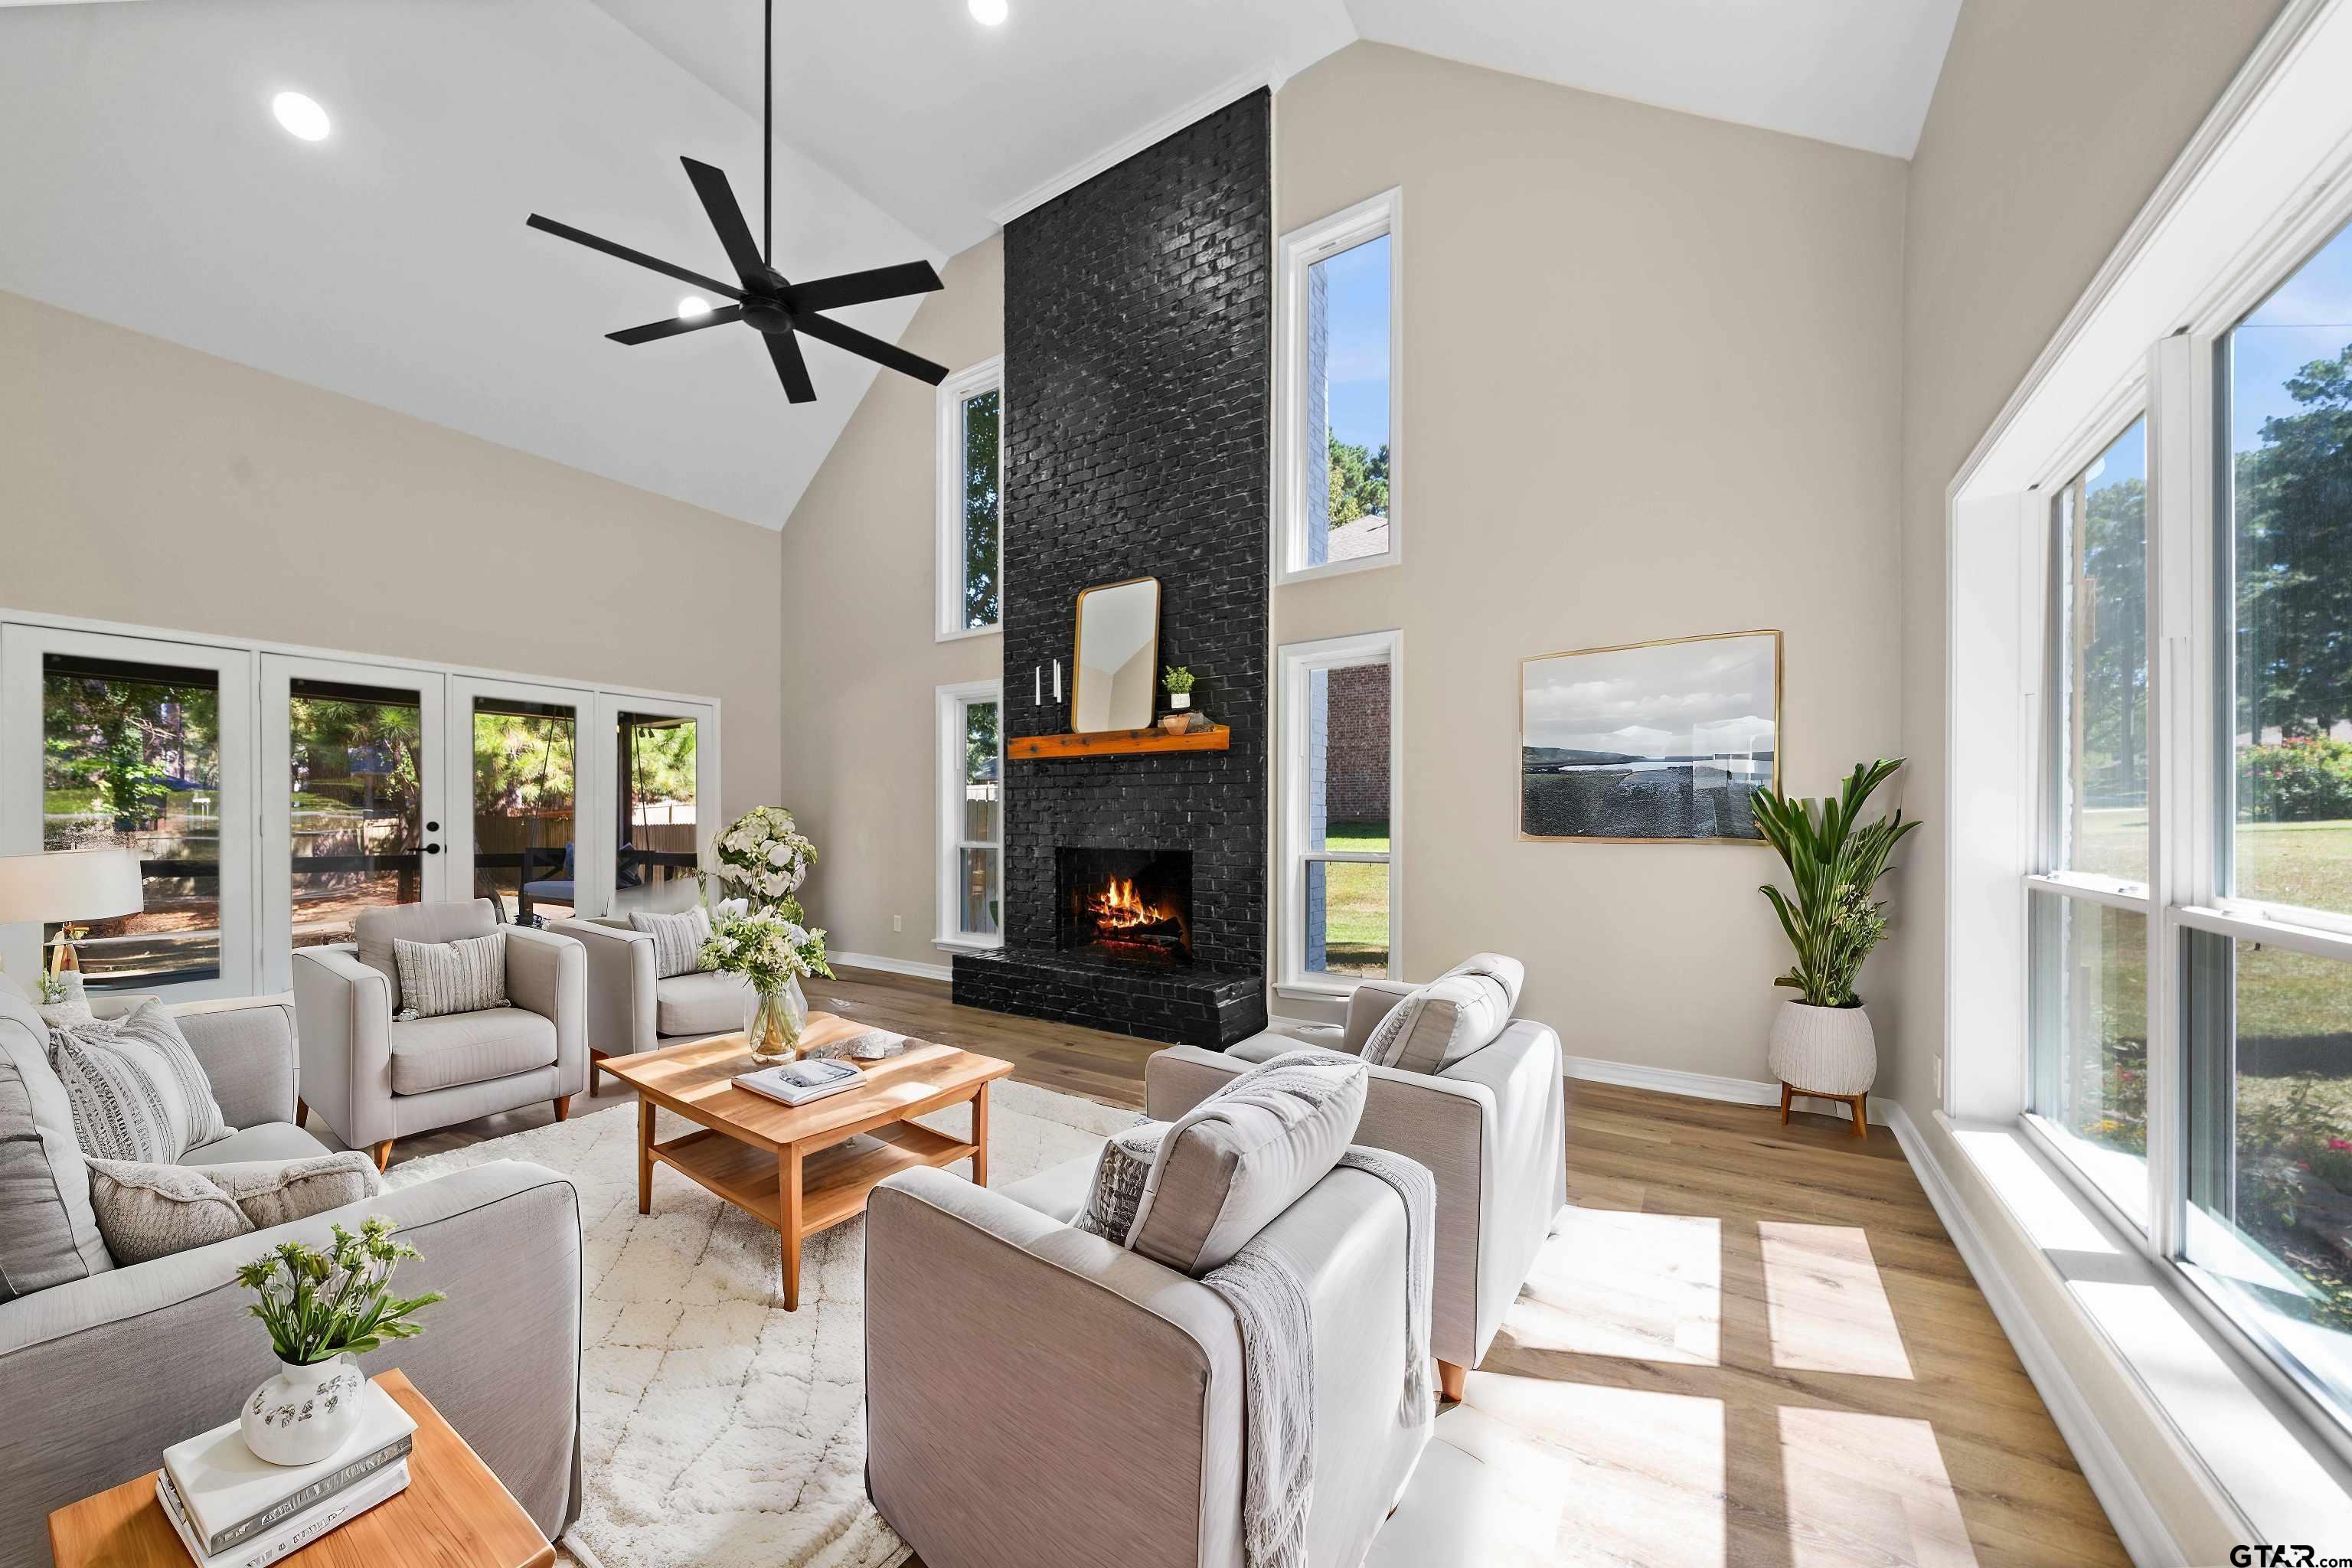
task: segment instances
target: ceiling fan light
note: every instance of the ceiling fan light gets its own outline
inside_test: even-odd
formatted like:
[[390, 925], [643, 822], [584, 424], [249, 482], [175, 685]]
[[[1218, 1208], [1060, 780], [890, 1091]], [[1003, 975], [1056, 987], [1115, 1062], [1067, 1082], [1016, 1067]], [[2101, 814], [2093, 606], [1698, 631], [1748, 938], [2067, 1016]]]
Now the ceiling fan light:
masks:
[[676, 313], [679, 320], [693, 319], [709, 314], [713, 308], [710, 302], [697, 295], [688, 295], [678, 301]]
[[331, 123], [325, 111], [316, 101], [304, 94], [289, 90], [280, 92], [273, 99], [271, 106], [274, 116], [285, 130], [298, 138], [309, 142], [322, 141], [330, 132]]
[[1008, 10], [1007, 0], [968, 0], [968, 8], [971, 16], [983, 25], [992, 26], [1001, 25], [1007, 19]]

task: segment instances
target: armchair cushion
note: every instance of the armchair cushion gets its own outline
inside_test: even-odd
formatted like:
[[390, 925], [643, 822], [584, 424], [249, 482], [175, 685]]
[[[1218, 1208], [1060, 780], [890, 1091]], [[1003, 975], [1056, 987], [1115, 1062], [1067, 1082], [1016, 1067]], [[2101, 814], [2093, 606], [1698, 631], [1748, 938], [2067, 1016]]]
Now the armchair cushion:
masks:
[[557, 1059], [559, 1039], [555, 1021], [528, 1010], [512, 1007], [394, 1022], [389, 1029], [391, 1085], [394, 1094], [415, 1094], [444, 1088], [472, 1084], [551, 1065]]
[[656, 975], [665, 978], [693, 973], [707, 967], [701, 961], [702, 949], [711, 937], [709, 911], [700, 906], [672, 913], [634, 910], [627, 916], [631, 929], [653, 936], [655, 943]]
[[390, 988], [394, 1011], [406, 1005], [401, 1000], [401, 983], [394, 946], [395, 939], [419, 942], [446, 942], [492, 934], [500, 926], [498, 907], [488, 900], [446, 904], [411, 903], [362, 910], [354, 921], [357, 962], [383, 974]]
[[91, 1200], [107, 1247], [118, 1265], [133, 1265], [373, 1198], [382, 1190], [373, 1161], [361, 1152], [320, 1153], [289, 1163], [268, 1161], [192, 1167], [99, 1160], [89, 1161]]
[[1295, 1058], [1285, 1056], [1251, 1069], [1177, 1119], [1159, 1146], [1128, 1245], [1146, 1257], [1196, 1278], [1220, 1266], [1330, 1171], [1351, 1142], [1364, 1106], [1366, 1088], [1363, 1064]]
[[0, 975], [0, 1303], [112, 1269], [91, 1208], [85, 1162], [75, 1135], [71, 1110], [64, 1086], [47, 1061], [47, 1028], [29, 999], [6, 977]]
[[678, 974], [657, 980], [655, 985], [656, 1032], [663, 1037], [727, 1033], [744, 1028], [750, 982], [739, 974], [713, 971]]
[[498, 931], [488, 935], [448, 942], [419, 942], [395, 938], [393, 948], [400, 975], [401, 1007], [395, 1017], [403, 1020], [435, 1017], [508, 1006], [505, 942]]
[[1511, 1021], [1512, 1009], [1523, 986], [1524, 968], [1517, 961], [1499, 954], [1480, 953], [1407, 995], [1372, 1026], [1361, 1047], [1365, 1060], [1425, 1075], [1440, 1072], [1495, 1040]]
[[184, 1154], [179, 1163], [185, 1167], [199, 1168], [254, 1162], [289, 1162], [314, 1158], [331, 1152], [314, 1137], [290, 1121], [272, 1121], [248, 1127]]

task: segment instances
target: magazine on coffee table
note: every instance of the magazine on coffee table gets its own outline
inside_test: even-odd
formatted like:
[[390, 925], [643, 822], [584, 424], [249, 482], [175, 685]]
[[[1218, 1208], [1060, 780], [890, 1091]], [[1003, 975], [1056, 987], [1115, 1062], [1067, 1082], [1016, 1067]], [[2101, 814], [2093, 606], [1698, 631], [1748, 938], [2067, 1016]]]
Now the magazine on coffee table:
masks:
[[864, 1076], [853, 1064], [839, 1060], [806, 1058], [764, 1068], [733, 1078], [734, 1085], [793, 1107], [855, 1087]]

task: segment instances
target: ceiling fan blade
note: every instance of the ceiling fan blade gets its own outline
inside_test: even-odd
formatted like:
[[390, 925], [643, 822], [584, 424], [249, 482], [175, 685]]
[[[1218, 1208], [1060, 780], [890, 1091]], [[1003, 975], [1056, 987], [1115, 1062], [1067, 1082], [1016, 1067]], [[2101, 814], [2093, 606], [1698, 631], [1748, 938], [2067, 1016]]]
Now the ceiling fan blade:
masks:
[[802, 312], [833, 310], [871, 301], [941, 289], [943, 283], [929, 261], [918, 261], [801, 282], [791, 287], [787, 295], [793, 309]]
[[684, 156], [681, 161], [725, 251], [748, 290], [767, 280], [769, 269], [749, 230], [725, 174], [718, 168]]
[[790, 402], [797, 404], [815, 401], [815, 393], [804, 361], [793, 334], [790, 332], [761, 333]]
[[730, 305], [692, 317], [675, 317], [606, 334], [612, 341], [632, 346], [740, 320], [743, 312], [740, 305]]
[[806, 314], [794, 316], [794, 330], [874, 361], [877, 363], [937, 386], [949, 374], [947, 368], [910, 353], [891, 343], [819, 315]]
[[744, 297], [739, 286], [728, 285], [533, 213], [527, 220], [528, 226], [655, 271], [739, 300]]

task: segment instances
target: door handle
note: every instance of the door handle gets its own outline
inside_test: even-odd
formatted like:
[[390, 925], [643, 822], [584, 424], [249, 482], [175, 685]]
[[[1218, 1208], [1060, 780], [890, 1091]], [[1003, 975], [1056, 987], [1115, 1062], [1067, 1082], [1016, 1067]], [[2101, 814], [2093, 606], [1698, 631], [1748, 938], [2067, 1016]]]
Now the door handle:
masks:
[[436, 855], [442, 852], [442, 847], [436, 844], [425, 844], [421, 847], [422, 853], [429, 855]]

